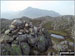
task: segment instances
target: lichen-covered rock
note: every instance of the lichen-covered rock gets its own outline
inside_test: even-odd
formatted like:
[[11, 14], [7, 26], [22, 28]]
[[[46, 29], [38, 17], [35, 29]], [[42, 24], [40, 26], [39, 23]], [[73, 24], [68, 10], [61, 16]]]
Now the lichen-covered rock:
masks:
[[23, 42], [21, 44], [21, 50], [23, 55], [28, 55], [30, 52], [30, 47], [27, 43]]
[[14, 38], [14, 37], [6, 35], [3, 36], [3, 41], [1, 42], [12, 42]]
[[5, 31], [5, 34], [9, 34], [10, 30], [9, 29]]
[[41, 52], [45, 51], [46, 50], [45, 46], [46, 48], [46, 38], [43, 37], [45, 36], [39, 36], [38, 39], [38, 41], [35, 46], [36, 49]]
[[28, 43], [32, 46], [37, 42], [37, 38], [33, 36], [29, 35], [27, 36], [28, 38]]

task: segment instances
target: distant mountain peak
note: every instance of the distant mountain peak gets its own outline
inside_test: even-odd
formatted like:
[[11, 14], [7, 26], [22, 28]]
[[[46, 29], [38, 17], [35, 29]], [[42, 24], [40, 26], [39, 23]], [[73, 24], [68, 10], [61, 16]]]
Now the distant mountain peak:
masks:
[[31, 18], [35, 18], [45, 16], [52, 16], [53, 17], [60, 16], [60, 14], [54, 11], [50, 10], [41, 9], [37, 8], [29, 7], [25, 9], [19, 14], [25, 14], [23, 15]]
[[25, 9], [31, 9], [33, 7], [28, 7]]
[[[56, 17], [61, 15], [57, 12], [51, 10], [47, 10], [38, 8], [29, 7], [25, 9], [16, 13], [15, 12], [12, 16], [12, 12], [11, 14], [7, 14], [5, 15], [4, 13], [3, 17], [6, 18], [4, 17], [11, 18], [17, 18], [25, 16], [30, 18], [34, 18], [46, 16]], [[9, 15], [10, 15], [10, 16], [9, 17]]]

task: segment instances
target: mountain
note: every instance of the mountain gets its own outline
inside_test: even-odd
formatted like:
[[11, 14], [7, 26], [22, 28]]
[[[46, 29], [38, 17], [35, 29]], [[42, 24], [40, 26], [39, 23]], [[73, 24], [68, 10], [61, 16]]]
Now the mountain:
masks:
[[29, 7], [25, 9], [19, 13], [19, 15], [24, 16], [30, 17], [31, 18], [35, 18], [45, 16], [52, 16], [53, 17], [60, 16], [60, 14], [54, 11], [52, 11], [40, 9]]
[[[18, 12], [14, 12], [14, 14], [11, 13], [9, 14], [4, 13], [7, 15], [2, 14], [4, 15], [1, 15], [5, 17], [3, 18], [7, 17], [8, 18], [17, 18], [25, 16], [27, 17], [34, 18], [45, 16], [50, 16], [55, 17], [60, 16], [60, 14], [54, 11], [45, 10], [36, 8], [29, 7], [23, 10]], [[11, 15], [12, 15], [12, 16], [11, 17]]]

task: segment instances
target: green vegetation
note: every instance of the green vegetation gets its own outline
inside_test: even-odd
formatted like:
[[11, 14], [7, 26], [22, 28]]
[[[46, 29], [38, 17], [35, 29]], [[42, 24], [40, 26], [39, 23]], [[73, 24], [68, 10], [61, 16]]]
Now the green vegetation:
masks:
[[64, 39], [54, 38], [56, 37], [51, 37], [52, 41], [53, 40], [55, 44], [59, 44], [60, 42], [64, 41]]
[[74, 42], [74, 39], [72, 38], [66, 38], [66, 40], [70, 42]]
[[53, 29], [52, 25], [51, 27], [52, 21], [51, 23], [50, 21], [46, 23], [42, 26], [45, 27], [47, 29]]
[[49, 33], [58, 34], [58, 35], [67, 36], [68, 34], [66, 32], [62, 31], [53, 30], [49, 30]]
[[17, 54], [15, 55], [21, 55], [21, 50], [19, 45], [16, 45], [12, 47], [12, 49], [11, 54], [13, 55]]
[[50, 47], [47, 51], [48, 53], [51, 52], [57, 53], [59, 51], [53, 48], [50, 49]]

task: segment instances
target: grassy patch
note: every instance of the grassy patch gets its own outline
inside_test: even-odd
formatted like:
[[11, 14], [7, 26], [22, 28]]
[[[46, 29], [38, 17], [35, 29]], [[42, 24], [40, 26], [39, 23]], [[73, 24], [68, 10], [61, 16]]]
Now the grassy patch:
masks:
[[62, 41], [64, 41], [64, 39], [54, 38], [56, 37], [51, 37], [52, 40], [57, 44], [58, 44]]
[[48, 53], [51, 52], [57, 53], [59, 51], [53, 48], [50, 49], [50, 47], [47, 51]]
[[68, 34], [66, 32], [62, 31], [50, 30], [49, 29], [49, 33], [52, 33], [64, 36], [67, 36]]
[[66, 40], [70, 42], [74, 42], [74, 39], [72, 38], [66, 38]]
[[43, 27], [47, 29], [53, 29], [52, 25], [51, 27], [52, 22], [48, 22], [44, 24]]

